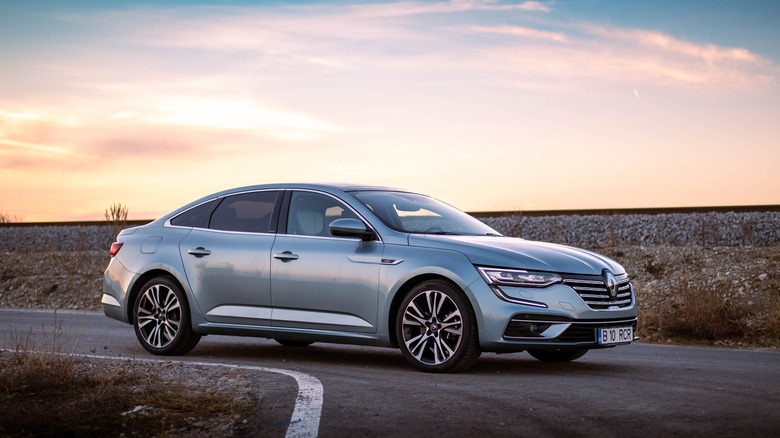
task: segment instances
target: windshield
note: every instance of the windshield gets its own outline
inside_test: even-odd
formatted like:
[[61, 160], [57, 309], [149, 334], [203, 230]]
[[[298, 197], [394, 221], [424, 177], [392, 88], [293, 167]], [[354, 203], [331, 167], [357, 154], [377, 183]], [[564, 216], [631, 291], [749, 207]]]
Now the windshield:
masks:
[[356, 198], [375, 213], [383, 223], [394, 230], [411, 233], [430, 234], [487, 235], [501, 236], [496, 231], [469, 215], [445, 203], [423, 195], [398, 192], [374, 191], [352, 193]]

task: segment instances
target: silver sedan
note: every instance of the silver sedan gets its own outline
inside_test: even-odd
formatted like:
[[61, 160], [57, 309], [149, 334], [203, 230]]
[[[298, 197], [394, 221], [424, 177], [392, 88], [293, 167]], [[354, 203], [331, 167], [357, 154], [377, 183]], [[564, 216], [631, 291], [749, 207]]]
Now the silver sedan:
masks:
[[633, 342], [638, 312], [633, 289], [622, 266], [594, 252], [560, 245], [504, 237], [475, 218], [428, 196], [390, 188], [352, 185], [280, 184], [236, 188], [204, 197], [143, 226], [123, 230], [111, 248], [111, 261], [105, 273], [102, 303], [106, 315], [134, 326], [139, 343], [151, 353], [163, 355], [185, 354], [206, 334], [265, 336], [291, 348], [326, 342], [398, 347], [409, 364], [428, 372], [462, 371], [472, 365], [482, 352], [526, 352], [543, 361], [570, 361], [591, 350]]

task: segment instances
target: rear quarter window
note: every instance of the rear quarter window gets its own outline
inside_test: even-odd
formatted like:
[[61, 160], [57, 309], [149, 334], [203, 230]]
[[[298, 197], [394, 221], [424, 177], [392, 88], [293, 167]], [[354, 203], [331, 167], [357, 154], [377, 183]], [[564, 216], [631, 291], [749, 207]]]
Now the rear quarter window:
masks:
[[170, 220], [170, 223], [175, 226], [190, 227], [199, 227], [206, 228], [208, 221], [208, 215], [216, 201], [213, 200], [194, 207], [178, 215]]
[[271, 227], [275, 209], [280, 197], [278, 191], [262, 191], [242, 194], [226, 197], [214, 211], [211, 215], [209, 228], [217, 230], [246, 232], [267, 233], [272, 232]]

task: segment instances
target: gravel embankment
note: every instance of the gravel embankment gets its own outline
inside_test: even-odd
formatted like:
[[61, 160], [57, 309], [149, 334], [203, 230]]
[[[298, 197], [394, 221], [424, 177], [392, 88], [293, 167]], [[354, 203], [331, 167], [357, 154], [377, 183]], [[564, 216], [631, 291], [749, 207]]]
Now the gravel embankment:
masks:
[[483, 222], [505, 235], [521, 237], [529, 240], [553, 242], [588, 248], [646, 245], [757, 246], [770, 246], [780, 244], [780, 212], [757, 212], [731, 213], [709, 213], [638, 215], [609, 215], [525, 217], [521, 215], [492, 218], [484, 218]]
[[108, 226], [101, 225], [92, 225], [88, 226], [40, 226], [0, 227], [0, 252], [31, 252], [54, 251], [70, 251], [103, 250], [107, 254], [114, 237]]
[[[504, 235], [524, 238], [530, 240], [560, 243], [588, 248], [643, 245], [770, 246], [780, 244], [780, 212], [758, 212], [732, 213], [707, 213], [640, 215], [586, 215], [533, 217], [521, 215], [487, 218], [480, 219]], [[0, 252], [107, 250], [115, 237], [107, 226], [92, 225], [88, 226], [9, 227], [0, 228]]]

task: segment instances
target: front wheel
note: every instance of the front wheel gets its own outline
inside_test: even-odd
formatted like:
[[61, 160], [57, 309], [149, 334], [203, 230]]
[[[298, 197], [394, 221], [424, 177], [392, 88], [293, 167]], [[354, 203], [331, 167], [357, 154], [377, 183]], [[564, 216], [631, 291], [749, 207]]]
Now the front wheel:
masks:
[[429, 280], [416, 285], [406, 296], [402, 302], [396, 320], [396, 334], [403, 355], [408, 363], [423, 371], [430, 372], [452, 372], [465, 370], [476, 362], [481, 353], [479, 346], [476, 319], [473, 309], [464, 293], [452, 282], [441, 280]]
[[136, 298], [133, 310], [133, 321], [136, 335], [143, 348], [156, 355], [178, 355], [186, 353], [196, 346], [200, 339], [200, 335], [194, 333], [191, 326], [188, 306], [184, 292], [181, 288], [172, 278], [164, 276], [152, 279], [145, 284]]
[[575, 360], [581, 357], [588, 352], [587, 348], [583, 349], [567, 349], [545, 350], [529, 350], [528, 353], [535, 358], [544, 362], [566, 362]]

